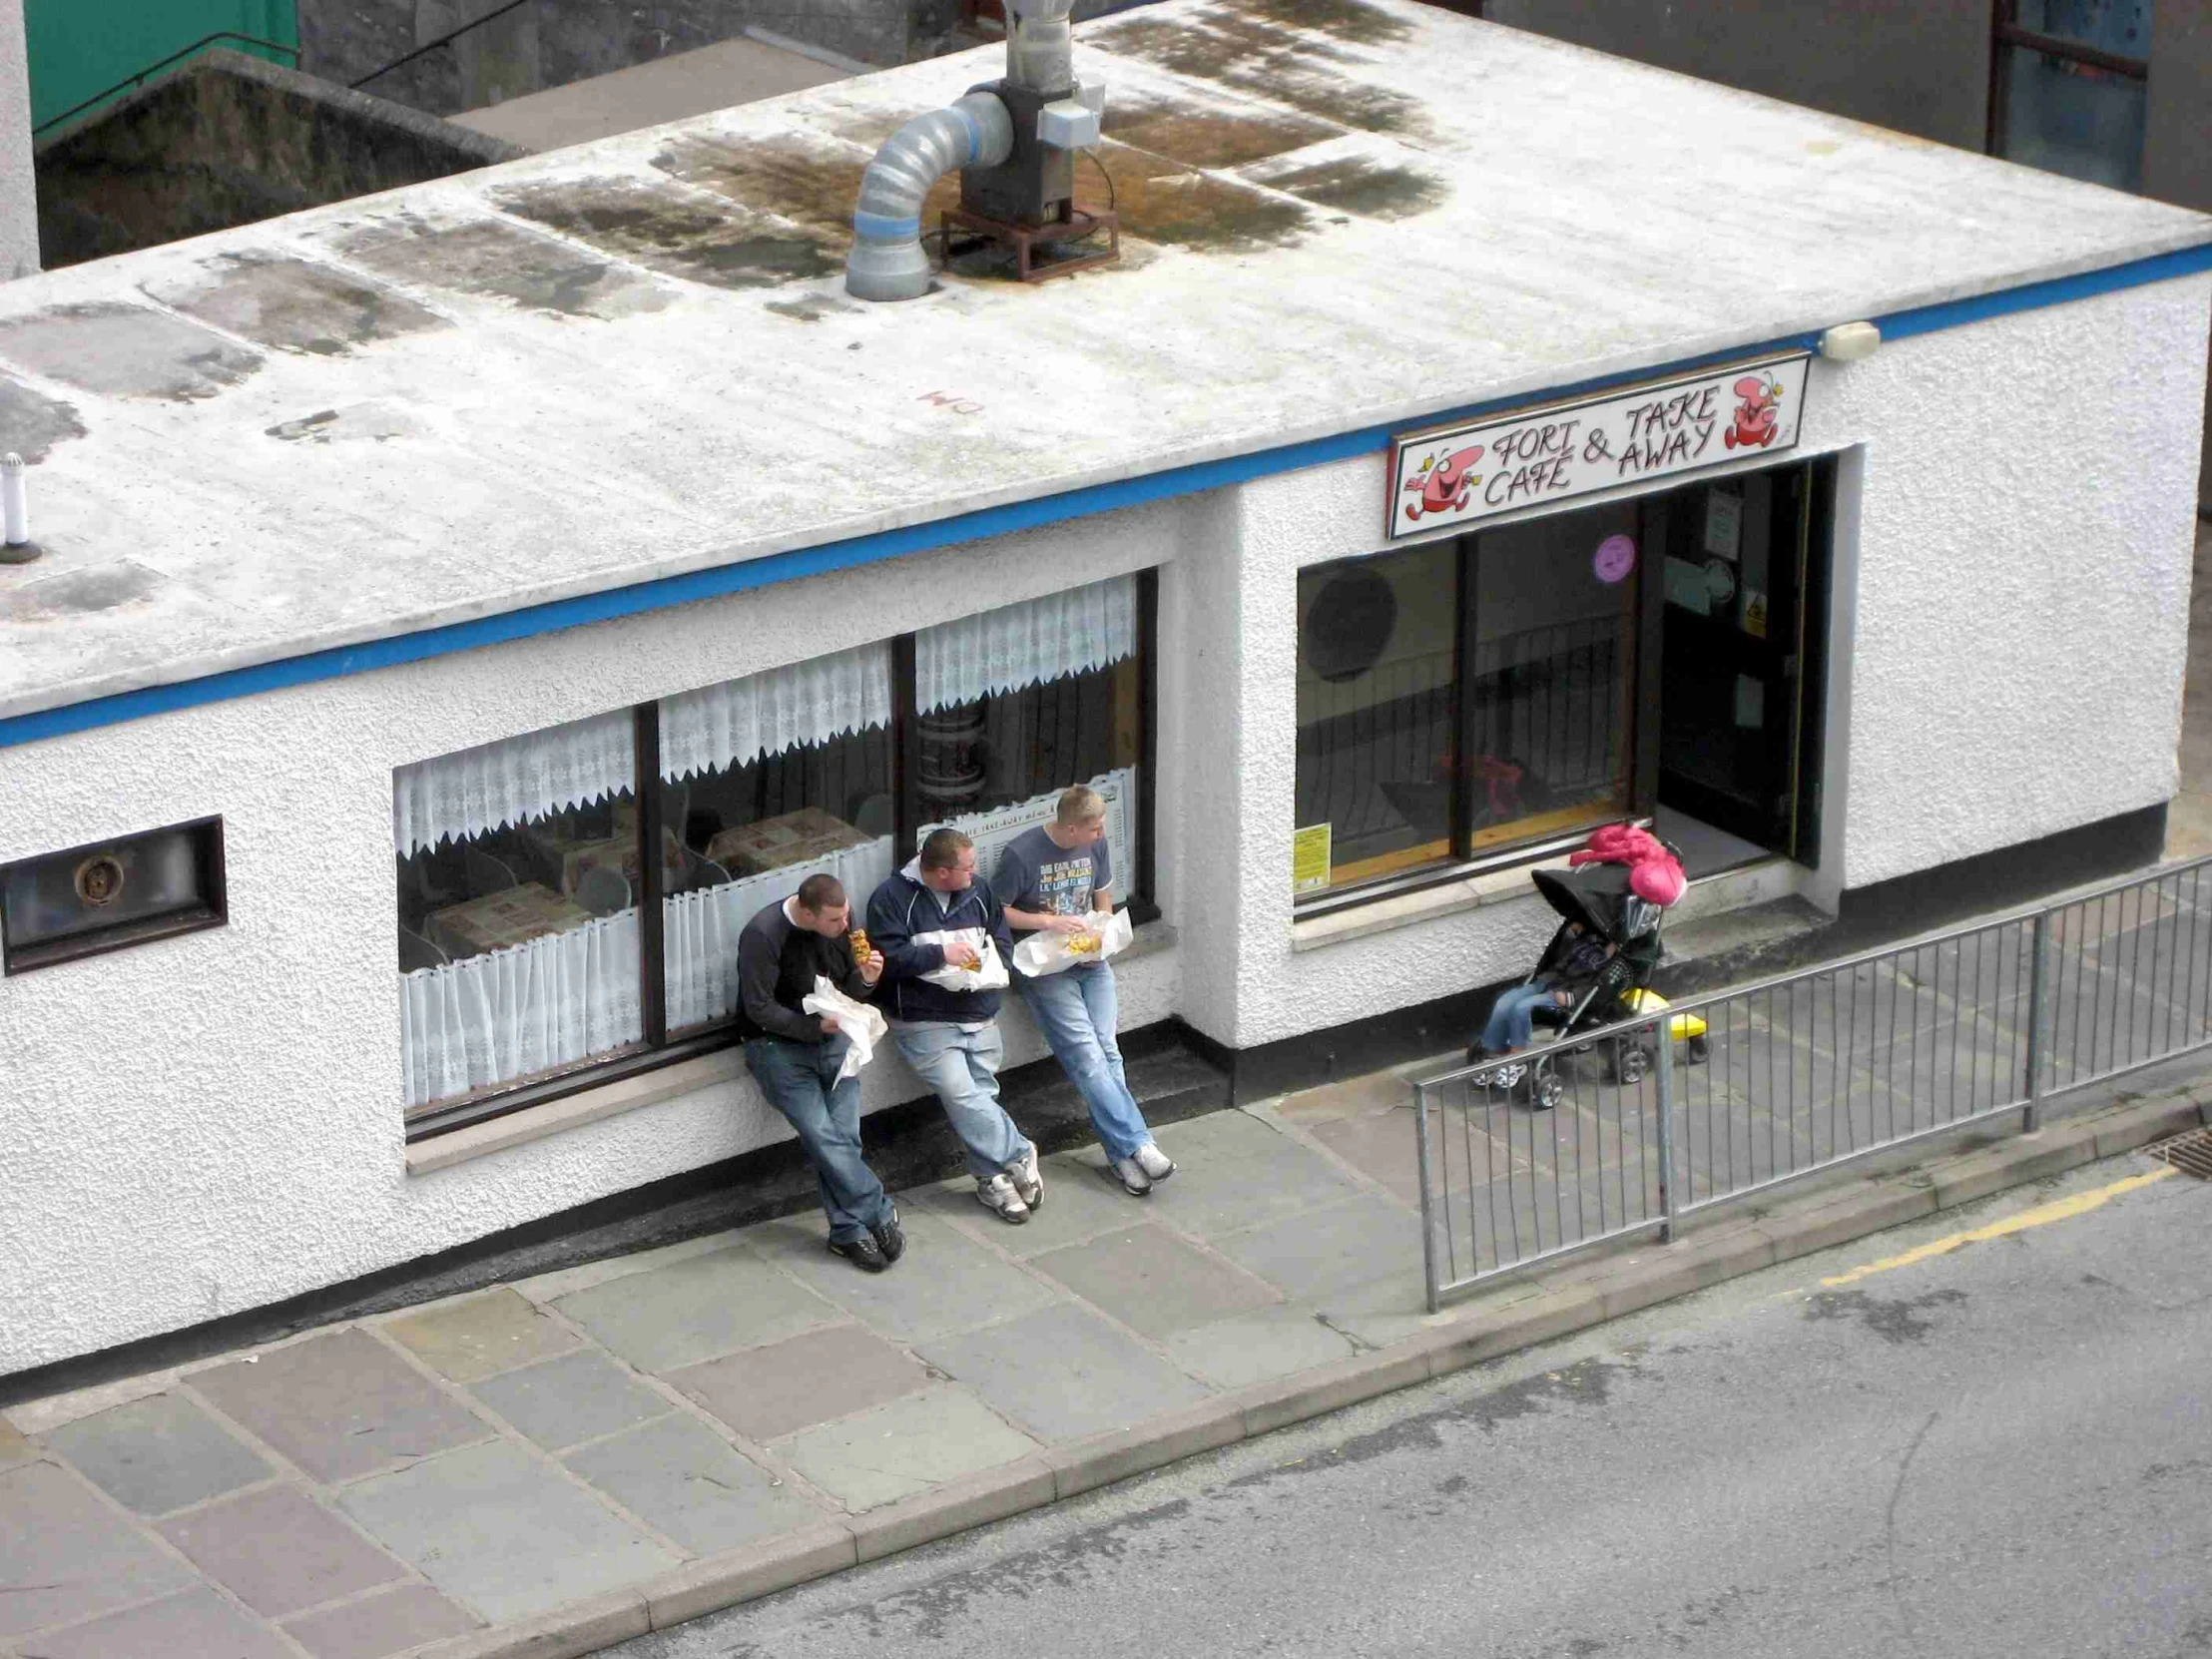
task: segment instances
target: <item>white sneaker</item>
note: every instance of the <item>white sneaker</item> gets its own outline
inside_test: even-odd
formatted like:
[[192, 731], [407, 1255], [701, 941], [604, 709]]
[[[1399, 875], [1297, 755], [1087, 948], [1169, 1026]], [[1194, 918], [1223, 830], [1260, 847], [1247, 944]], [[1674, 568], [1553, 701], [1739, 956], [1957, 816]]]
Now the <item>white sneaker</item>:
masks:
[[1148, 1142], [1136, 1149], [1132, 1158], [1151, 1181], [1158, 1182], [1166, 1179], [1175, 1173], [1177, 1166], [1153, 1143]]
[[1134, 1157], [1109, 1160], [1111, 1174], [1130, 1195], [1140, 1197], [1149, 1195], [1152, 1183], [1144, 1169]]
[[977, 1177], [977, 1196], [980, 1203], [1010, 1224], [1024, 1224], [1029, 1218], [1029, 1208], [1017, 1191], [1012, 1180], [1004, 1172], [987, 1178]]
[[1004, 1170], [1023, 1204], [1031, 1211], [1040, 1209], [1044, 1188], [1036, 1150], [1032, 1145], [1022, 1157]]

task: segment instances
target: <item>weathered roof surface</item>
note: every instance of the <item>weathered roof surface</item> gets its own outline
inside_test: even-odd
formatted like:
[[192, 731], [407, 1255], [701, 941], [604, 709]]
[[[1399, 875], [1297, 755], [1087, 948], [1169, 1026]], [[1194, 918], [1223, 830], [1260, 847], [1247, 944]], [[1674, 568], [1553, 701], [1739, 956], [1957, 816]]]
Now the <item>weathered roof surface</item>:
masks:
[[954, 277], [922, 301], [864, 307], [840, 290], [847, 220], [862, 165], [899, 122], [999, 73], [995, 51], [939, 60], [0, 287], [0, 441], [34, 459], [31, 509], [44, 560], [0, 573], [0, 717], [25, 713], [1367, 426], [2208, 243], [2212, 220], [1604, 57], [1400, 0], [1174, 0], [1079, 30], [1079, 72], [1109, 86], [1107, 167], [1129, 235], [1120, 267], [1035, 287]]

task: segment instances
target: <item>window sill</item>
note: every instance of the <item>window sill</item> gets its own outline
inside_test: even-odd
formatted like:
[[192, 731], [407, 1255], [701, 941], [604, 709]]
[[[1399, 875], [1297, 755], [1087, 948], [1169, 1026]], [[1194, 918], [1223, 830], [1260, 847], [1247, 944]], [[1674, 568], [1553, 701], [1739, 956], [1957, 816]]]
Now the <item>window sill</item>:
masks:
[[404, 1164], [409, 1175], [423, 1175], [741, 1077], [746, 1071], [742, 1047], [733, 1046], [559, 1098], [407, 1145]]
[[1565, 853], [1483, 871], [1460, 880], [1424, 888], [1291, 923], [1291, 947], [1294, 952], [1306, 952], [1531, 894], [1529, 872], [1538, 869], [1564, 870], [1568, 865]]

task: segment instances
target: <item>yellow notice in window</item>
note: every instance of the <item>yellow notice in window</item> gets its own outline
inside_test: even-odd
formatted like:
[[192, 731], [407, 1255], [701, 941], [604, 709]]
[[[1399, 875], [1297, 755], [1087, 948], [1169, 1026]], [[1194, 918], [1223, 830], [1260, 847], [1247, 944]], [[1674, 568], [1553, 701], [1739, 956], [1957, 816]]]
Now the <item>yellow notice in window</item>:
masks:
[[1313, 827], [1297, 829], [1294, 832], [1293, 859], [1293, 891], [1299, 893], [1324, 888], [1331, 884], [1332, 849], [1332, 825], [1326, 823]]

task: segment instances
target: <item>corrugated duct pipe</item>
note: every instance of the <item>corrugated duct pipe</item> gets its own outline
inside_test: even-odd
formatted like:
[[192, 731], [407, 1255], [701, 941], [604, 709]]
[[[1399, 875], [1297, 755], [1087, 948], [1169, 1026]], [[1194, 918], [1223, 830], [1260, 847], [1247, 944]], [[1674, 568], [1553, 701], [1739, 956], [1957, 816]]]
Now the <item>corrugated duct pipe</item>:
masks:
[[1013, 147], [1012, 122], [1005, 105], [992, 92], [971, 92], [948, 107], [910, 120], [883, 145], [864, 173], [853, 218], [854, 239], [847, 262], [846, 289], [856, 297], [869, 300], [901, 300], [927, 293], [932, 272], [920, 244], [920, 209], [930, 189], [946, 173], [972, 165], [995, 166], [1006, 161]]

